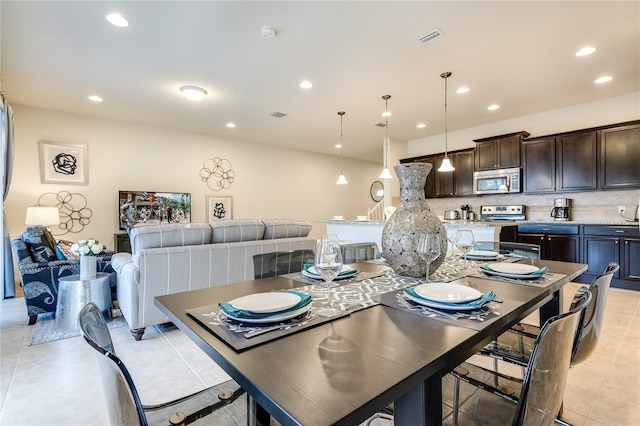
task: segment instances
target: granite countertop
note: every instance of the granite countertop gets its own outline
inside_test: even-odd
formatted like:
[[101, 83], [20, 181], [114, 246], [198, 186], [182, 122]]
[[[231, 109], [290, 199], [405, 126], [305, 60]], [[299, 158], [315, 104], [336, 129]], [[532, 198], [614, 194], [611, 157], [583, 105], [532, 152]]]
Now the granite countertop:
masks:
[[601, 219], [595, 220], [583, 220], [563, 221], [541, 220], [506, 221], [475, 221], [453, 220], [442, 220], [443, 224], [460, 225], [487, 226], [502, 226], [500, 227], [517, 226], [523, 224], [556, 225], [592, 225], [615, 226], [638, 226], [638, 221], [630, 221], [621, 218], [609, 221], [605, 221]]

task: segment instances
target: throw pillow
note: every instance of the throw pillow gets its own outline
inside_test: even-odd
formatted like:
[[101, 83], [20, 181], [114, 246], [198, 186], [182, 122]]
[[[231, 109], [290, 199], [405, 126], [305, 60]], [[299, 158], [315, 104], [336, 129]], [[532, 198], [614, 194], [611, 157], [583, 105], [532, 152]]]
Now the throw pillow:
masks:
[[66, 240], [59, 240], [57, 244], [57, 248], [64, 256], [67, 260], [79, 259], [79, 256], [73, 253], [71, 249], [71, 247], [74, 243], [74, 242]]
[[55, 249], [56, 259], [60, 261], [65, 260], [67, 259], [63, 252], [60, 249], [58, 245], [57, 244]]
[[[37, 262], [48, 262], [56, 260], [55, 247], [55, 241], [49, 231], [43, 226], [31, 226], [26, 228], [22, 235], [22, 239], [26, 244], [33, 259]], [[53, 239], [53, 244], [50, 243]]]
[[276, 219], [272, 220], [265, 220], [261, 221], [265, 224], [264, 240], [272, 239], [302, 237], [308, 236], [312, 228], [311, 224], [305, 221], [301, 221], [286, 219], [281, 219], [279, 220]]

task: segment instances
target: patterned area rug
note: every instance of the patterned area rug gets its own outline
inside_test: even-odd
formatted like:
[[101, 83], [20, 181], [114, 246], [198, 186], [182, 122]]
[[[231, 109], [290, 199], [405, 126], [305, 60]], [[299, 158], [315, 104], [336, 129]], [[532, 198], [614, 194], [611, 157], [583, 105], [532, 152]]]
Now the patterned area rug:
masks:
[[[38, 321], [33, 326], [29, 346], [65, 339], [73, 337], [80, 336], [80, 330], [61, 330], [56, 327], [55, 320], [53, 314], [39, 316]], [[108, 321], [107, 324], [109, 329], [114, 329], [127, 326], [126, 321], [123, 316], [119, 316]]]

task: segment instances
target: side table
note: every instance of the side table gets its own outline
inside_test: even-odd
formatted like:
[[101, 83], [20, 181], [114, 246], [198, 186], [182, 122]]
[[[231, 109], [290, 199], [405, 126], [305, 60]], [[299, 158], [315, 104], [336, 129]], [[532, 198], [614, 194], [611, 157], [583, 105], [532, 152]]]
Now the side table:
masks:
[[78, 330], [77, 319], [80, 311], [88, 302], [93, 302], [98, 306], [105, 318], [111, 318], [111, 294], [108, 273], [101, 272], [96, 274], [96, 278], [81, 280], [79, 275], [72, 275], [63, 277], [59, 279], [58, 295], [55, 319], [56, 327], [61, 329], [74, 330]]

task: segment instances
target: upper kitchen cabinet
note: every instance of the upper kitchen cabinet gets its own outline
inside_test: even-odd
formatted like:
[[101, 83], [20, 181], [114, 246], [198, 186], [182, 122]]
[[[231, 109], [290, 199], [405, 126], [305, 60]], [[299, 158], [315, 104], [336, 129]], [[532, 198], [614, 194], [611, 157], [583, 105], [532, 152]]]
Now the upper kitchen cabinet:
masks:
[[584, 132], [573, 132], [569, 134], [559, 135], [556, 140], [556, 156], [557, 162], [556, 167], [557, 191], [572, 191], [593, 190], [597, 189], [597, 131], [586, 131]]
[[525, 131], [475, 140], [476, 145], [475, 154], [475, 170], [477, 171], [504, 168], [520, 167], [521, 163], [521, 143], [523, 139], [529, 136], [529, 133]]
[[636, 124], [626, 125], [600, 130], [600, 189], [618, 189], [635, 188], [640, 187], [640, 124]]
[[523, 168], [522, 185], [524, 193], [530, 193], [553, 192], [556, 190], [556, 137], [544, 137], [542, 138], [533, 138], [522, 142], [522, 160]]
[[449, 152], [448, 156], [455, 169], [453, 172], [438, 172], [437, 170], [441, 165], [444, 158], [444, 153], [425, 156], [401, 159], [399, 163], [419, 162], [428, 163], [433, 165], [432, 171], [428, 174], [425, 186], [425, 198], [443, 197], [468, 196], [473, 195], [474, 149], [466, 149], [458, 151]]

